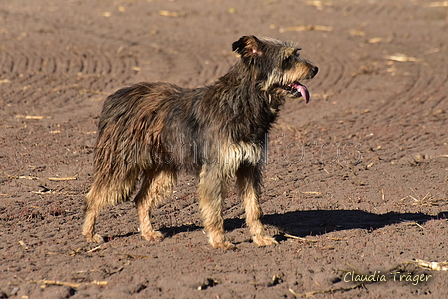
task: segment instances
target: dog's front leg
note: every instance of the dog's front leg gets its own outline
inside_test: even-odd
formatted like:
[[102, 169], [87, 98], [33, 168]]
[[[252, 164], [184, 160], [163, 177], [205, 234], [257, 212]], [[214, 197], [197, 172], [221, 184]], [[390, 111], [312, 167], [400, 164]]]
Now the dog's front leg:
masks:
[[239, 194], [243, 201], [246, 213], [246, 222], [250, 229], [253, 241], [259, 246], [264, 246], [278, 244], [275, 239], [267, 235], [261, 222], [261, 218], [263, 214], [259, 202], [259, 198], [261, 191], [261, 171], [259, 166], [253, 165], [242, 165], [238, 170], [236, 174], [237, 178], [237, 183]]
[[200, 176], [200, 180], [198, 188], [199, 202], [200, 211], [203, 219], [205, 230], [208, 232], [209, 242], [214, 248], [231, 249], [235, 247], [232, 243], [225, 240], [224, 233], [223, 206], [223, 199], [226, 195], [227, 187], [227, 183], [221, 169], [220, 169], [219, 165], [203, 165]]

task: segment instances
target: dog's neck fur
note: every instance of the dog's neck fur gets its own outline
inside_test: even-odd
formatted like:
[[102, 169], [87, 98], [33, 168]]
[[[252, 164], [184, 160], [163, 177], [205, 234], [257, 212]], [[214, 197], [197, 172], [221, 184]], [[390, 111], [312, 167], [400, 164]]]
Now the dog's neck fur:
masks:
[[237, 123], [242, 129], [239, 133], [247, 132], [247, 134], [257, 132], [257, 137], [253, 136], [249, 137], [249, 139], [260, 138], [267, 133], [277, 118], [279, 110], [285, 101], [285, 96], [272, 91], [263, 91], [260, 87], [260, 82], [257, 78], [257, 71], [251, 68], [249, 77], [246, 71], [243, 76], [239, 68], [246, 67], [243, 62], [239, 61], [236, 65], [232, 67], [230, 71], [215, 82], [215, 84], [205, 88], [204, 93], [198, 99], [203, 110], [204, 109], [213, 111], [211, 115], [216, 115], [214, 121], [218, 120], [223, 123], [224, 127], [228, 126], [224, 123]]

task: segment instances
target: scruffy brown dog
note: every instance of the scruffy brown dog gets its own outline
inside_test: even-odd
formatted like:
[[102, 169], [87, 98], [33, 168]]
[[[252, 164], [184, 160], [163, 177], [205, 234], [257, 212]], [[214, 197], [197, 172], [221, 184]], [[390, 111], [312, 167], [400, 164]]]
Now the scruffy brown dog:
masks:
[[114, 205], [129, 200], [140, 176], [142, 185], [134, 200], [137, 208], [142, 236], [149, 240], [159, 240], [163, 238], [161, 233], [154, 230], [150, 221], [151, 210], [170, 193], [175, 182], [178, 171], [183, 170], [199, 175], [198, 193], [200, 210], [211, 246], [218, 248], [230, 249], [235, 246], [224, 238], [223, 201], [230, 180], [235, 177], [239, 193], [244, 203], [247, 222], [254, 242], [259, 246], [276, 244], [275, 239], [267, 235], [260, 220], [262, 213], [259, 201], [266, 136], [287, 96], [295, 98], [302, 96], [308, 103], [309, 91], [298, 81], [313, 78], [319, 69], [299, 56], [299, 48], [292, 44], [269, 38], [258, 39], [254, 36], [244, 36], [232, 44], [233, 50], [240, 54], [240, 59], [230, 70], [213, 85], [201, 88], [187, 89], [168, 83], [140, 83], [117, 91], [106, 99], [99, 123], [99, 134], [94, 156], [94, 179], [92, 187], [85, 199], [86, 211], [83, 233], [89, 241], [103, 242], [103, 238], [94, 232], [95, 221], [102, 207], [106, 205]]

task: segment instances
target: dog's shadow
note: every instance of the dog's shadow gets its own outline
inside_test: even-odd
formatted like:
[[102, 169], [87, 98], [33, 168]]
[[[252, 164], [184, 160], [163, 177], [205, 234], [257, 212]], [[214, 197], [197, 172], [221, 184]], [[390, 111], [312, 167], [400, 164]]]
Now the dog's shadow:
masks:
[[[386, 226], [403, 222], [413, 222], [421, 225], [430, 220], [437, 219], [447, 219], [448, 212], [442, 212], [435, 216], [429, 215], [422, 213], [405, 213], [389, 212], [385, 214], [377, 214], [359, 210], [312, 210], [310, 211], [296, 211], [279, 214], [265, 215], [263, 221], [265, 224], [272, 225], [283, 231], [284, 234], [288, 234], [300, 237], [320, 235], [336, 231], [355, 229], [375, 230]], [[282, 235], [278, 236], [282, 240]]]
[[[274, 237], [279, 241], [285, 239], [284, 234], [288, 234], [300, 237], [320, 235], [336, 231], [355, 229], [375, 230], [386, 226], [403, 222], [413, 222], [421, 225], [430, 220], [439, 219], [446, 219], [448, 216], [448, 212], [442, 212], [435, 216], [422, 213], [405, 213], [389, 212], [385, 214], [377, 214], [359, 210], [312, 210], [308, 211], [297, 211], [287, 212], [283, 214], [268, 214], [263, 217], [263, 223], [277, 227], [282, 233]], [[161, 231], [167, 236], [172, 236], [178, 233], [203, 229], [202, 227], [194, 225], [183, 225], [178, 227], [162, 228]], [[225, 219], [224, 227], [226, 231], [231, 231], [245, 226], [245, 220], [238, 218]]]

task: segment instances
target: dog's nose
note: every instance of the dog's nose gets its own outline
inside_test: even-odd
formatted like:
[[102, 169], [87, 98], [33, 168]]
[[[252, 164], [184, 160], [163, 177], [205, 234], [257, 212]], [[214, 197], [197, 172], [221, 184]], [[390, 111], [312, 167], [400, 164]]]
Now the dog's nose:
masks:
[[316, 67], [313, 67], [312, 71], [313, 77], [317, 74], [319, 69], [317, 68], [319, 67], [314, 66]]

